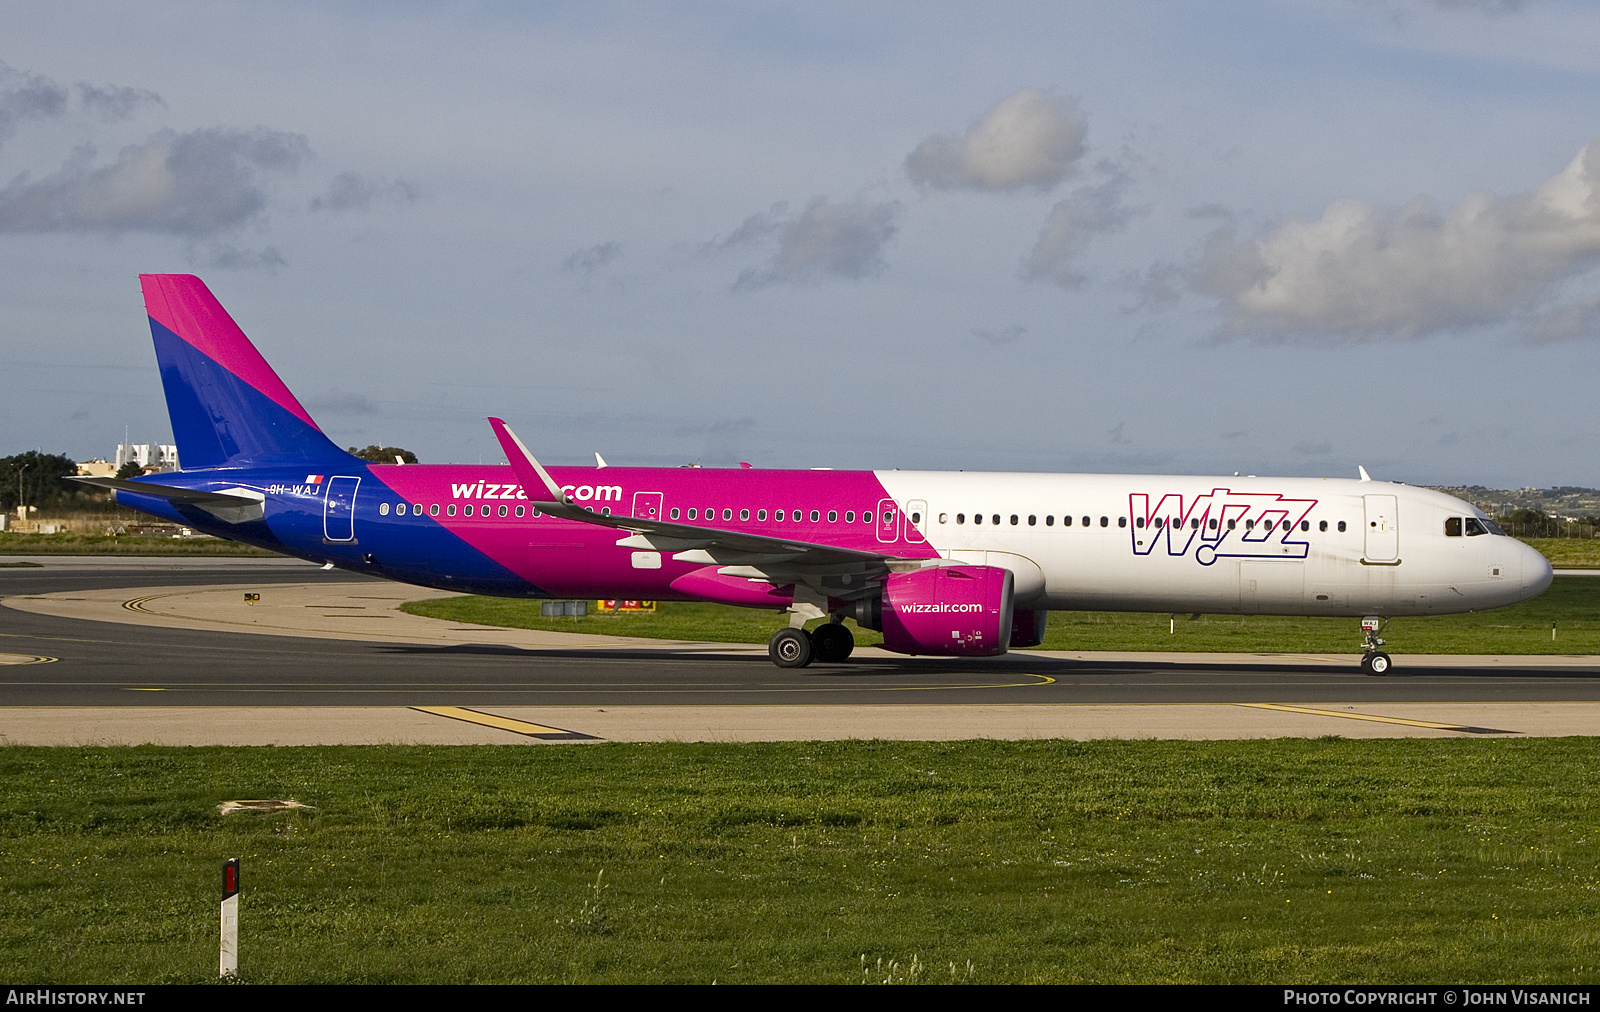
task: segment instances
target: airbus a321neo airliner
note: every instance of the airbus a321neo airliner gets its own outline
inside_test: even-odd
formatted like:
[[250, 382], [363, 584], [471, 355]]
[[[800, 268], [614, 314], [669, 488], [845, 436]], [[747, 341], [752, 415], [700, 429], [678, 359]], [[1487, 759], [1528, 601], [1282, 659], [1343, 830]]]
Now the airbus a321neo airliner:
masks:
[[885, 649], [909, 655], [986, 656], [1041, 643], [1048, 611], [1076, 609], [1352, 617], [1362, 619], [1364, 670], [1377, 676], [1391, 667], [1378, 633], [1391, 617], [1477, 611], [1530, 599], [1551, 584], [1552, 570], [1544, 556], [1504, 534], [1477, 507], [1435, 491], [1370, 480], [1334, 479], [947, 472], [604, 467], [543, 467], [502, 420], [489, 419], [510, 466], [373, 464], [349, 455], [328, 439], [203, 283], [185, 275], [144, 275], [142, 286], [182, 470], [130, 480], [81, 479], [114, 490], [118, 503], [204, 532], [343, 569], [431, 587], [508, 597], [691, 600], [789, 612], [789, 625], [772, 636], [769, 655], [781, 667], [843, 661], [855, 646], [845, 618], [882, 633]]

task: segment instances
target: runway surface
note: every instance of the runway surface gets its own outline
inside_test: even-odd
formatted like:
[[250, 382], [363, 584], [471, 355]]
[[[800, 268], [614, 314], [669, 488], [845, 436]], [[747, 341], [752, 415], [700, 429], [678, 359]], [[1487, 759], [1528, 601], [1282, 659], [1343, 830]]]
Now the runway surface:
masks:
[[[290, 742], [316, 725], [331, 729], [318, 740], [561, 740], [719, 737], [1254, 737], [1273, 733], [1370, 734], [1592, 733], [1600, 723], [1600, 657], [1399, 658], [1390, 678], [1366, 678], [1348, 657], [1016, 653], [979, 661], [904, 658], [869, 649], [845, 664], [784, 671], [767, 661], [764, 647], [628, 641], [457, 625], [402, 615], [393, 606], [432, 592], [282, 560], [44, 558], [42, 568], [0, 568], [0, 676], [0, 707], [83, 710], [67, 725], [34, 713], [24, 734], [22, 710], [0, 713], [0, 740], [122, 740], [130, 732], [87, 718], [88, 708], [145, 713], [143, 727], [190, 727], [195, 734], [141, 740], [221, 740], [223, 725], [235, 727], [233, 740]], [[228, 719], [223, 708], [287, 707], [272, 721]], [[547, 730], [509, 730], [471, 716], [488, 711]], [[370, 707], [364, 730], [333, 712]], [[253, 587], [263, 600], [246, 605], [243, 592]], [[466, 713], [427, 712], [411, 708], [466, 708]]]

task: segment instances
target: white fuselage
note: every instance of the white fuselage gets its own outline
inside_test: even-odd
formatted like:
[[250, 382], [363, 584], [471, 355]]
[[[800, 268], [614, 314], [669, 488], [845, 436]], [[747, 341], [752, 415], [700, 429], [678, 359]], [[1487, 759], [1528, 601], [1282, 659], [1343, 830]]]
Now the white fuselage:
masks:
[[1503, 534], [1463, 534], [1463, 519], [1487, 520], [1476, 507], [1436, 491], [1384, 482], [1337, 479], [879, 471], [876, 476], [939, 555], [965, 562], [1004, 566], [1015, 573], [1018, 606], [1036, 608], [1348, 616], [1396, 616], [1466, 612], [1503, 606], [1533, 597], [1550, 585], [1552, 567], [1540, 553]]

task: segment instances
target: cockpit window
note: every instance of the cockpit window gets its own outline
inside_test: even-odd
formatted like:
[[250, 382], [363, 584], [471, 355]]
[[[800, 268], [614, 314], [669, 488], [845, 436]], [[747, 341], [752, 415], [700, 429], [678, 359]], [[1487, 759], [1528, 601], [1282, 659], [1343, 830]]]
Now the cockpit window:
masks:
[[1483, 523], [1477, 517], [1467, 517], [1465, 520], [1465, 531], [1467, 536], [1475, 536], [1484, 535], [1489, 533]]
[[1504, 531], [1492, 520], [1485, 518], [1480, 521], [1491, 535], [1506, 536]]
[[1444, 532], [1447, 537], [1458, 537], [1462, 536], [1462, 518], [1458, 517], [1448, 517], [1444, 523]]

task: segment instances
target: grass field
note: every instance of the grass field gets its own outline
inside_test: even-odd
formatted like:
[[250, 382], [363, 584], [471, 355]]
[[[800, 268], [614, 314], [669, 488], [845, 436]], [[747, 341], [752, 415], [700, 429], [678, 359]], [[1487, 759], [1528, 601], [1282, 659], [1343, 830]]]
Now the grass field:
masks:
[[[1065, 650], [1342, 653], [1359, 653], [1361, 635], [1356, 620], [1257, 616], [1203, 616], [1195, 621], [1184, 615], [1107, 612], [1055, 612], [1050, 615], [1044, 649]], [[1383, 635], [1396, 653], [1600, 654], [1600, 577], [1557, 577], [1550, 590], [1533, 601], [1485, 613], [1394, 620]], [[675, 639], [763, 643], [787, 620], [776, 613], [692, 603], [663, 603], [656, 614], [594, 614], [582, 619], [540, 617], [540, 602], [478, 597], [459, 597], [405, 603], [402, 608], [410, 613], [454, 621], [524, 628]], [[860, 646], [881, 643], [881, 636], [850, 624]], [[1556, 638], [1551, 638], [1551, 623], [1556, 623]]]
[[[1600, 810], [1588, 786], [1600, 772], [1600, 739], [1304, 741], [902, 743], [898, 742], [220, 749], [0, 748], [0, 973], [11, 982], [199, 982], [215, 977], [219, 864], [242, 858], [240, 972], [252, 982], [1136, 982], [1583, 982], [1600, 974]], [[314, 811], [217, 817], [221, 800], [294, 797]]]
[[1528, 538], [1522, 540], [1544, 554], [1556, 568], [1581, 568], [1600, 569], [1600, 539], [1554, 538]]
[[28, 534], [0, 532], [0, 555], [42, 555], [211, 556], [264, 557], [277, 558], [281, 555], [251, 546], [225, 540], [209, 538], [194, 539], [76, 534]]

